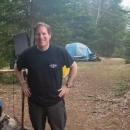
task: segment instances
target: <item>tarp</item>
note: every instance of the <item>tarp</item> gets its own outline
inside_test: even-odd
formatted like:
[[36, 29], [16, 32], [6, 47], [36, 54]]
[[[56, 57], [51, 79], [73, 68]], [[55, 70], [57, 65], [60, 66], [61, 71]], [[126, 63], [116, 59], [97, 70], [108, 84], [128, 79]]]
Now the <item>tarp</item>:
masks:
[[68, 52], [74, 60], [88, 61], [87, 60], [89, 59], [89, 55], [92, 54], [91, 50], [85, 45], [81, 43], [77, 42], [74, 43], [68, 44], [67, 43], [66, 47], [65, 47]]
[[68, 68], [65, 66], [63, 66], [62, 69], [63, 76], [61, 77], [66, 78], [67, 78], [67, 77], [69, 74], [70, 68]]

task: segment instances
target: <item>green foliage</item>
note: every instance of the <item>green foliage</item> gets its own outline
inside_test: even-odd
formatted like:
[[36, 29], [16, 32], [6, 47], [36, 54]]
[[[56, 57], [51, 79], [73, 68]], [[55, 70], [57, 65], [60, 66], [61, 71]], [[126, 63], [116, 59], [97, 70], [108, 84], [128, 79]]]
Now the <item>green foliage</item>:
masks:
[[58, 44], [62, 46], [64, 46], [67, 44], [74, 42], [81, 42], [87, 45], [91, 44], [91, 43], [94, 39], [96, 32], [96, 27], [91, 15], [90, 14], [89, 10], [83, 5], [87, 5], [89, 3], [86, 1], [82, 0], [79, 2], [78, 2], [74, 0], [73, 1], [67, 0], [63, 0], [53, 1], [49, 0], [47, 1], [42, 1], [42, 5], [44, 5], [44, 7], [42, 7], [42, 11], [44, 15], [43, 20], [51, 26], [54, 33], [53, 33], [51, 41], [53, 43]]
[[[98, 18], [97, 25], [99, 29], [101, 36], [102, 37], [100, 43], [98, 44], [100, 48], [99, 49], [101, 50], [101, 54], [105, 56], [109, 56], [110, 57], [114, 52], [116, 47], [120, 48], [119, 47], [118, 45], [120, 45], [124, 35], [125, 25], [126, 25], [125, 18], [123, 18], [124, 14], [119, 5], [119, 2], [121, 2], [121, 0], [116, 0], [118, 1], [112, 0], [110, 1], [108, 0], [104, 1], [101, 1], [100, 7], [102, 11], [99, 12], [99, 16]], [[96, 4], [97, 8], [99, 8], [99, 4]]]
[[[51, 43], [57, 44], [63, 46], [70, 43], [75, 42], [80, 42], [88, 46], [92, 52], [95, 52], [103, 56], [111, 56], [116, 57], [120, 56], [120, 50], [122, 53], [122, 47], [124, 50], [124, 32], [126, 23], [124, 13], [119, 5], [121, 0], [110, 0], [101, 1], [101, 3], [98, 20], [97, 20], [99, 4], [99, 1], [95, 0], [79, 0], [81, 1], [73, 0], [16, 0], [1, 0], [0, 3], [0, 58], [1, 56], [0, 63], [0, 69], [4, 66], [8, 66], [13, 50], [13, 41], [12, 37], [14, 34], [18, 34], [23, 32], [27, 32], [30, 36], [31, 40], [33, 40], [32, 34], [33, 36], [32, 30], [33, 26], [36, 22], [41, 21], [45, 22], [51, 26], [52, 30], [52, 36]], [[126, 51], [124, 55], [127, 55], [128, 58], [128, 52], [130, 52], [126, 44], [125, 49]], [[123, 55], [121, 52], [121, 58]]]
[[122, 48], [115, 48], [115, 50], [113, 54], [112, 53], [111, 57], [116, 58], [124, 58], [125, 57], [124, 54], [124, 49]]
[[6, 38], [6, 37], [2, 39], [0, 39], [1, 40], [0, 49], [0, 69], [6, 66], [9, 66], [10, 58], [12, 53], [13, 47], [11, 44], [12, 44], [12, 39], [9, 37]]
[[126, 57], [125, 63], [128, 64], [130, 64], [130, 57]]
[[9, 66], [10, 59], [13, 51], [14, 50], [13, 43], [13, 35], [16, 34], [20, 33], [26, 30], [27, 31], [28, 31], [29, 23], [28, 21], [30, 20], [29, 15], [29, 0], [21, 0], [23, 1], [12, 0], [12, 2], [9, 2], [9, 0], [1, 0], [0, 3], [0, 68], [7, 66]]
[[126, 59], [126, 62], [124, 63], [129, 64], [130, 62], [130, 32], [127, 32], [125, 37], [124, 40], [124, 46], [125, 50], [124, 54]]

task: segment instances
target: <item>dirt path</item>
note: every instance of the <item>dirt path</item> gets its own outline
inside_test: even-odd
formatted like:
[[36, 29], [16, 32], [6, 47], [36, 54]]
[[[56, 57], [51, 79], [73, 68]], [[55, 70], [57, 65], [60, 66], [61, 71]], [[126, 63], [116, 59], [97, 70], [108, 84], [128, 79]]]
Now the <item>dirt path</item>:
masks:
[[[67, 122], [66, 129], [64, 130], [130, 130], [130, 105], [128, 101], [126, 105], [125, 102], [125, 98], [122, 96], [115, 96], [115, 94], [111, 87], [118, 84], [119, 81], [125, 81], [129, 83], [130, 83], [130, 65], [125, 65], [123, 59], [104, 59], [100, 62], [78, 62], [78, 73], [73, 86], [70, 93], [65, 97], [67, 113]], [[20, 102], [21, 104], [21, 91], [16, 88], [15, 93], [14, 99], [15, 103], [15, 114], [19, 119], [20, 121], [19, 114], [20, 116], [21, 107]], [[0, 94], [0, 99], [4, 100], [4, 105], [5, 110], [9, 113], [11, 113], [12, 104], [12, 100], [6, 97], [12, 94], [12, 90], [10, 90], [10, 92], [5, 93], [1, 95]], [[32, 130], [28, 116], [27, 104], [26, 106], [25, 104], [25, 125]], [[49, 130], [48, 124], [46, 130]], [[13, 88], [5, 87], [9, 89], [8, 90]], [[6, 108], [6, 106], [10, 106], [11, 107]]]
[[[84, 67], [79, 69], [78, 74], [75, 81], [74, 86], [71, 91], [71, 92], [66, 99], [67, 110], [68, 114], [68, 121], [67, 125], [66, 130], [129, 130], [130, 128], [130, 109], [128, 104], [127, 107], [124, 103], [124, 99], [120, 97], [116, 97], [111, 88], [111, 86], [118, 83], [118, 80], [125, 80], [129, 79], [130, 82], [130, 66], [128, 65], [124, 65], [124, 60], [120, 59], [114, 60], [116, 59], [105, 59], [101, 62], [89, 62], [84, 63], [85, 69]], [[79, 66], [81, 66], [81, 63], [78, 63]]]

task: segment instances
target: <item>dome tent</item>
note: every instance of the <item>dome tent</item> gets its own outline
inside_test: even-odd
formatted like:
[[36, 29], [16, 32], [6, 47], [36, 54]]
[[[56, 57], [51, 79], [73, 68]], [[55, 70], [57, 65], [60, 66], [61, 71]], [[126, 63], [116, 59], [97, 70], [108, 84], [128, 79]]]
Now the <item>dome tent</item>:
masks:
[[65, 47], [68, 52], [74, 60], [87, 61], [89, 59], [89, 55], [92, 54], [91, 50], [85, 45], [81, 43], [75, 42], [76, 43], [67, 44], [66, 47]]

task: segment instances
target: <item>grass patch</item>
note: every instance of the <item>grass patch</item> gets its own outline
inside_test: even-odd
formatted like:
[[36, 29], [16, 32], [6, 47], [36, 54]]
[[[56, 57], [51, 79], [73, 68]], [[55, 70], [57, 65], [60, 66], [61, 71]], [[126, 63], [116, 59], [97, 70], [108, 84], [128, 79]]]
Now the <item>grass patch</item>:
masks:
[[1, 73], [0, 76], [0, 82], [4, 84], [10, 84], [17, 83], [17, 81], [13, 73]]
[[124, 81], [120, 81], [116, 84], [118, 85], [112, 86], [111, 85], [111, 89], [116, 93], [116, 95], [120, 96], [126, 93], [130, 88], [129, 82]]

